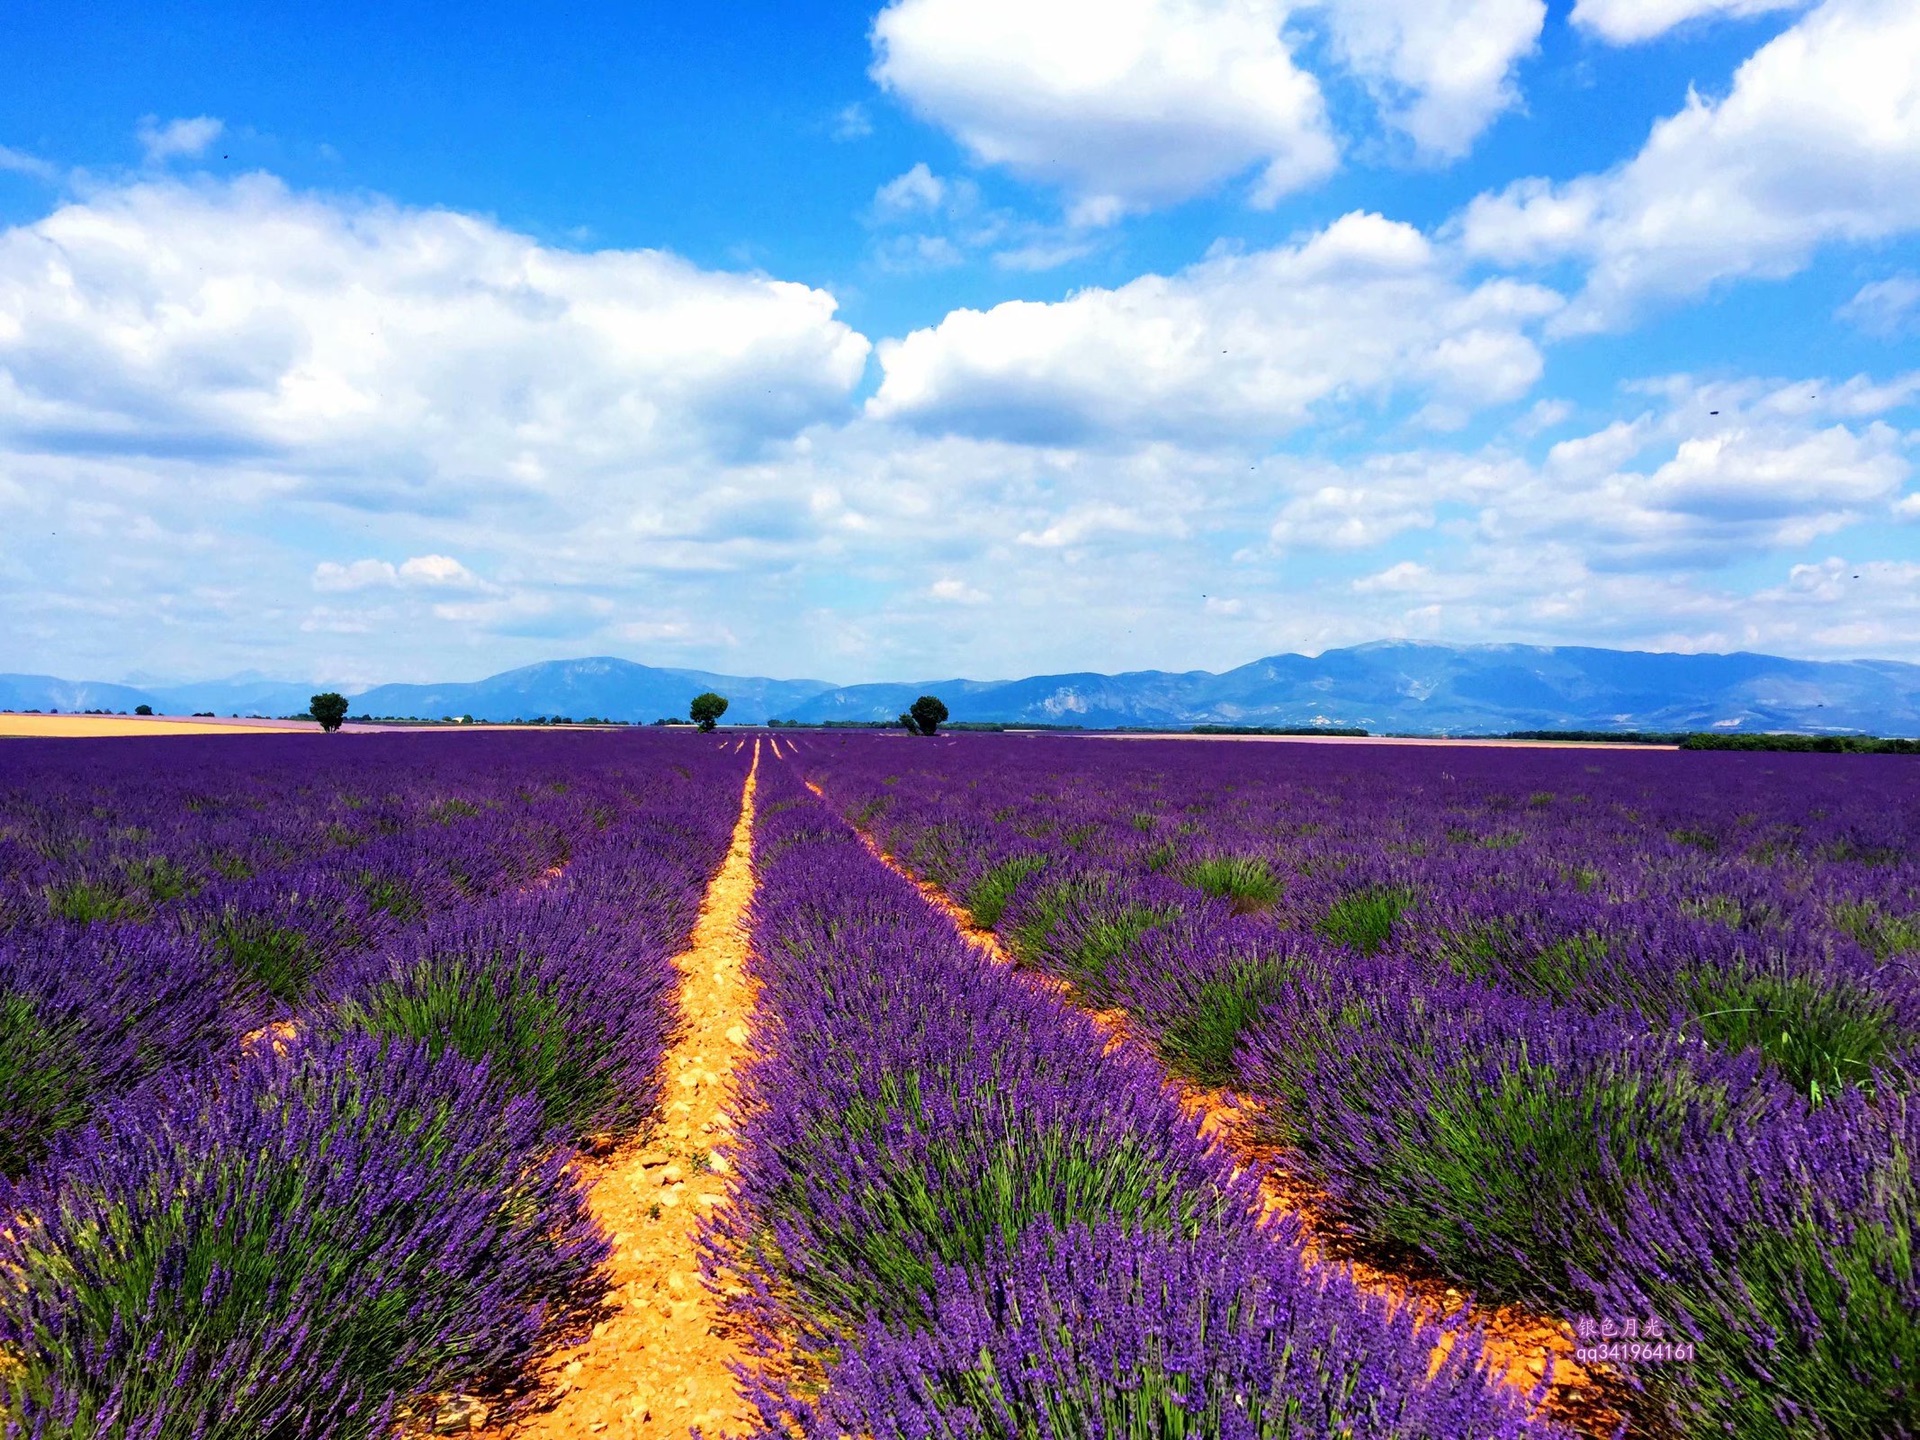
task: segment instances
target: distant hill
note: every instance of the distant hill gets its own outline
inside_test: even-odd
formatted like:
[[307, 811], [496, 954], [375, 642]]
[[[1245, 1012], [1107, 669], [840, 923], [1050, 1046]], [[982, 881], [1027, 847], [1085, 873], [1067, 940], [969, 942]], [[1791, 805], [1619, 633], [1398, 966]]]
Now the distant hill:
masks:
[[1273, 726], [1358, 726], [1378, 732], [1457, 734], [1532, 729], [1809, 731], [1920, 735], [1920, 666], [1886, 661], [1811, 662], [1752, 654], [1688, 655], [1572, 647], [1458, 646], [1381, 642], [1308, 656], [1277, 655], [1219, 674], [1204, 671], [1058, 674], [984, 685], [969, 682], [869, 685], [822, 693], [783, 716], [804, 721], [890, 719], [929, 689], [947, 701], [954, 720], [1113, 727], [1213, 724]]
[[701, 692], [715, 689], [729, 698], [729, 723], [763, 723], [834, 687], [829, 682], [735, 677], [694, 670], [655, 668], [607, 656], [529, 665], [475, 682], [434, 685], [381, 685], [351, 698], [353, 714], [437, 717], [467, 715], [486, 721], [561, 715], [646, 722], [663, 717], [686, 719], [690, 701]]
[[29, 710], [75, 712], [91, 709], [121, 710], [132, 711], [137, 704], [154, 702], [146, 692], [130, 686], [92, 682], [72, 682], [45, 675], [0, 674], [0, 710]]
[[[923, 692], [942, 696], [956, 721], [1182, 728], [1199, 724], [1362, 727], [1377, 732], [1456, 734], [1538, 729], [1792, 731], [1920, 736], [1920, 665], [1888, 661], [1803, 661], [1755, 654], [1699, 655], [1508, 645], [1460, 646], [1382, 642], [1306, 656], [1276, 655], [1227, 671], [1076, 673], [997, 681], [946, 679], [839, 687], [819, 680], [781, 680], [652, 667], [610, 657], [544, 662], [468, 683], [380, 686], [351, 696], [354, 714], [511, 720], [557, 715], [640, 721], [684, 716], [693, 695], [710, 688], [730, 697], [729, 723], [891, 721]], [[198, 686], [137, 687], [66, 681], [46, 676], [0, 675], [0, 708], [81, 710], [152, 704], [157, 711], [284, 714], [302, 710], [317, 686], [242, 676]]]

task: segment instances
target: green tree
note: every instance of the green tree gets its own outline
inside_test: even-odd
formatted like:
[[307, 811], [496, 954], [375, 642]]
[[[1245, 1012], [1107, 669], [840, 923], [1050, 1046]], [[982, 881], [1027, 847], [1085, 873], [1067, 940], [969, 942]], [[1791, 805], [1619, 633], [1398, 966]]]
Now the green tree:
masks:
[[151, 706], [147, 704], [140, 704], [135, 707], [134, 714], [138, 716], [152, 716], [154, 712]]
[[348, 700], [338, 692], [325, 692], [311, 697], [309, 714], [321, 725], [324, 732], [332, 733], [338, 730], [345, 720], [348, 712]]
[[714, 692], [706, 692], [695, 697], [690, 705], [690, 718], [705, 732], [712, 731], [720, 717], [726, 712], [729, 703], [726, 698]]
[[932, 736], [936, 733], [939, 725], [949, 719], [949, 710], [940, 699], [931, 695], [922, 695], [910, 706], [908, 714], [914, 723], [912, 727], [921, 735]]

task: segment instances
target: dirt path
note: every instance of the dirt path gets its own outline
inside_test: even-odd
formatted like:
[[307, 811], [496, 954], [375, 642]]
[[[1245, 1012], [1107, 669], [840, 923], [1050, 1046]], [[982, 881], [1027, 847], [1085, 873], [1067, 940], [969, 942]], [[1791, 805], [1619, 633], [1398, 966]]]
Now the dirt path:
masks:
[[660, 1123], [647, 1138], [590, 1167], [591, 1209], [614, 1241], [612, 1316], [595, 1327], [591, 1340], [554, 1358], [547, 1379], [563, 1392], [555, 1406], [492, 1434], [502, 1440], [552, 1440], [577, 1436], [684, 1437], [697, 1424], [710, 1436], [723, 1434], [749, 1419], [729, 1366], [745, 1354], [722, 1329], [718, 1307], [699, 1277], [697, 1239], [701, 1218], [725, 1200], [724, 1160], [713, 1153], [728, 1135], [734, 1073], [745, 1056], [753, 998], [745, 971], [747, 942], [742, 915], [754, 888], [750, 859], [759, 753], [757, 743], [729, 853], [708, 892], [689, 950], [675, 960], [682, 972], [682, 1034], [663, 1059], [666, 1091]]
[[[1110, 1037], [1110, 1045], [1134, 1048], [1162, 1070], [1164, 1083], [1207, 1136], [1218, 1141], [1233, 1157], [1264, 1172], [1263, 1198], [1268, 1214], [1292, 1213], [1306, 1225], [1310, 1253], [1346, 1268], [1361, 1288], [1413, 1306], [1438, 1321], [1462, 1312], [1485, 1332], [1488, 1362], [1515, 1387], [1530, 1393], [1538, 1387], [1550, 1362], [1554, 1373], [1542, 1410], [1585, 1434], [1610, 1437], [1620, 1423], [1622, 1392], [1586, 1372], [1572, 1360], [1575, 1342], [1568, 1326], [1517, 1308], [1473, 1306], [1444, 1281], [1413, 1278], [1340, 1253], [1323, 1238], [1330, 1232], [1319, 1218], [1315, 1192], [1285, 1171], [1285, 1158], [1248, 1140], [1247, 1129], [1261, 1102], [1228, 1090], [1199, 1087], [1167, 1072], [1150, 1045], [1131, 1028], [1124, 1010], [1097, 1010], [1080, 1002], [1065, 982], [1018, 966], [993, 931], [976, 925], [969, 913], [937, 886], [918, 877], [891, 857], [862, 828], [854, 827], [865, 845], [882, 863], [908, 881], [990, 961], [1004, 965], [1031, 984], [1050, 991], [1093, 1018]], [[809, 781], [806, 788], [824, 799], [821, 788]], [[1442, 1352], [1453, 1342], [1447, 1337], [1437, 1349]], [[1629, 1428], [1628, 1436], [1654, 1433]]]

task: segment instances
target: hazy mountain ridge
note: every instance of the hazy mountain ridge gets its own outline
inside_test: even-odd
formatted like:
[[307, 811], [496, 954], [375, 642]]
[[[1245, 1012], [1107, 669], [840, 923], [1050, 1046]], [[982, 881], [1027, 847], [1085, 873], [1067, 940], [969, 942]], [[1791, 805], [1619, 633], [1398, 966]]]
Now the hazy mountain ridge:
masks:
[[[1524, 729], [1793, 730], [1920, 735], [1920, 665], [1891, 661], [1804, 661], [1756, 654], [1690, 655], [1577, 647], [1449, 646], [1395, 641], [1327, 651], [1320, 656], [1274, 655], [1222, 673], [1149, 671], [1044, 675], [999, 681], [949, 679], [839, 686], [820, 680], [781, 680], [648, 666], [610, 657], [543, 662], [473, 682], [378, 686], [351, 696], [355, 714], [512, 720], [557, 715], [641, 721], [684, 716], [693, 695], [710, 688], [730, 697], [729, 723], [890, 721], [924, 692], [942, 696], [956, 721], [1179, 728], [1198, 724], [1361, 726], [1378, 732], [1463, 733]], [[286, 713], [301, 709], [317, 687], [239, 676], [228, 682], [143, 688], [0, 674], [0, 708], [127, 709], [144, 702], [161, 712]]]

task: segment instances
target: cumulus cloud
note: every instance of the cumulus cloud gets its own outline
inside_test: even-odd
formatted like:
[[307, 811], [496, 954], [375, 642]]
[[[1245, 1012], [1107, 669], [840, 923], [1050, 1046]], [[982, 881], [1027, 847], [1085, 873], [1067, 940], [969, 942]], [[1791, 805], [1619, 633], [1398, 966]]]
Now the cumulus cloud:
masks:
[[1715, 100], [1691, 92], [1683, 110], [1658, 122], [1639, 154], [1615, 170], [1560, 183], [1527, 179], [1471, 202], [1458, 227], [1468, 252], [1508, 265], [1574, 260], [1587, 268], [1586, 288], [1558, 322], [1566, 331], [1617, 327], [1650, 299], [1696, 295], [1717, 282], [1738, 277], [1783, 277], [1803, 268], [1822, 244], [1879, 242], [1920, 228], [1920, 7], [1907, 0], [1827, 0], [1741, 64], [1726, 97]]
[[1577, 0], [1570, 18], [1574, 25], [1613, 45], [1637, 44], [1657, 38], [1675, 28], [1692, 22], [1726, 18], [1746, 18], [1805, 7], [1809, 0]]
[[865, 368], [869, 342], [834, 318], [833, 296], [797, 283], [708, 271], [659, 251], [561, 252], [475, 216], [297, 194], [266, 176], [225, 184], [148, 184], [104, 191], [0, 235], [0, 437], [137, 453], [254, 455], [313, 474], [334, 471], [333, 494], [375, 505], [446, 502], [449, 494], [617, 477], [642, 458], [751, 446], [839, 411]]
[[978, 160], [1066, 191], [1078, 220], [1089, 224], [1186, 199], [1257, 169], [1252, 200], [1264, 206], [1331, 173], [1338, 159], [1318, 83], [1295, 63], [1282, 29], [1288, 9], [1281, 0], [896, 0], [873, 22], [874, 79], [919, 114], [955, 135]]
[[224, 132], [223, 120], [208, 116], [174, 119], [162, 125], [155, 116], [146, 116], [140, 122], [135, 132], [149, 163], [163, 163], [172, 159], [197, 157]]
[[[1714, 593], [1692, 581], [1763, 554], [1791, 554], [1851, 527], [1920, 518], [1920, 500], [1902, 493], [1913, 475], [1912, 449], [1920, 440], [1881, 418], [1911, 402], [1910, 375], [1890, 382], [1721, 382], [1707, 387], [1677, 376], [1635, 387], [1657, 407], [1553, 445], [1538, 462], [1493, 444], [1473, 454], [1439, 448], [1374, 454], [1339, 463], [1281, 458], [1261, 467], [1261, 479], [1281, 494], [1264, 550], [1248, 549], [1235, 558], [1244, 565], [1302, 551], [1364, 555], [1416, 539], [1430, 558], [1391, 560], [1351, 581], [1351, 594], [1397, 608], [1372, 611], [1389, 632], [1459, 636], [1463, 627], [1488, 635], [1538, 634], [1556, 624], [1577, 639], [1583, 626], [1614, 639], [1675, 644], [1685, 635], [1684, 606]], [[1674, 608], [1671, 630], [1616, 628], [1601, 600], [1635, 584], [1654, 587]], [[1630, 612], [1648, 622], [1660, 612], [1639, 597]]]
[[1513, 67], [1536, 47], [1546, 15], [1544, 0], [1324, 0], [1337, 54], [1372, 91], [1388, 124], [1408, 134], [1423, 155], [1442, 160], [1461, 157], [1496, 116], [1520, 103]]
[[[1445, 248], [1379, 217], [1355, 216], [1292, 243], [1045, 305], [960, 315], [901, 344], [931, 347], [887, 368], [870, 414], [851, 404], [866, 351], [821, 292], [641, 252], [560, 253], [474, 217], [327, 200], [255, 182], [104, 189], [0, 237], [0, 527], [0, 602], [17, 666], [111, 676], [133, 663], [202, 674], [257, 665], [370, 680], [477, 675], [555, 655], [612, 653], [740, 673], [819, 673], [829, 678], [1206, 665], [1399, 633], [1631, 643], [1720, 640], [1812, 650], [1872, 619], [1850, 574], [1836, 601], [1788, 591], [1787, 566], [1847, 552], [1862, 526], [1920, 520], [1912, 466], [1920, 373], [1781, 381], [1663, 377], [1569, 409], [1552, 403], [1482, 446], [1407, 429], [1409, 410], [1533, 401], [1534, 330], [1559, 302], [1542, 288], [1463, 279]], [[1756, 562], [1776, 565], [1780, 592], [1751, 643], [1741, 616]], [[1273, 438], [1320, 419], [1329, 427], [1283, 448]], [[1909, 638], [1846, 646], [1915, 654]], [[1877, 592], [1900, 615], [1895, 576]]]
[[1337, 403], [1410, 392], [1453, 406], [1472, 407], [1518, 398], [1536, 381], [1543, 361], [1527, 331], [1560, 303], [1551, 290], [1499, 280], [1468, 288], [1453, 274], [1445, 257], [1414, 228], [1373, 215], [1352, 214], [1296, 245], [1244, 255], [1220, 255], [1171, 277], [1147, 276], [1116, 289], [1087, 289], [1059, 303], [1007, 302], [988, 311], [955, 310], [938, 325], [880, 345], [885, 379], [867, 407], [869, 415], [922, 428], [1054, 442], [1104, 436], [1235, 437], [1284, 435]]

